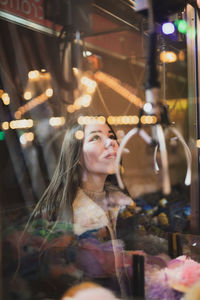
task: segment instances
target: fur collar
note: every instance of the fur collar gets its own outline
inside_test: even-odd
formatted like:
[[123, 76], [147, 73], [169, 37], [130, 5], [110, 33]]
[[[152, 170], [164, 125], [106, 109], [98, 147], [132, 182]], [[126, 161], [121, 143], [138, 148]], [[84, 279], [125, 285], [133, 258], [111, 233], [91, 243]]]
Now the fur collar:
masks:
[[[73, 203], [74, 227], [75, 234], [80, 235], [85, 232], [89, 230], [93, 230], [102, 228], [109, 225], [109, 220], [107, 215], [105, 211], [97, 204], [90, 198], [86, 195], [82, 189], [79, 189], [76, 197]], [[117, 217], [119, 210], [124, 208], [127, 205], [133, 205], [132, 199], [119, 191], [114, 191], [109, 193], [109, 213], [112, 220], [116, 225]]]

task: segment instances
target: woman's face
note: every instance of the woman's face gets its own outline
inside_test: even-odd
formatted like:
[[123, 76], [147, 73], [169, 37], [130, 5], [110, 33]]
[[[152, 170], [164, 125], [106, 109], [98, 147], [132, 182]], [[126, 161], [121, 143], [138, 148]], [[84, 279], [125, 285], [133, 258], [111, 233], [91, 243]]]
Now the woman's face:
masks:
[[90, 124], [85, 126], [84, 134], [83, 149], [82, 163], [85, 170], [88, 173], [96, 175], [107, 175], [115, 173], [115, 161], [117, 153], [118, 147], [117, 141], [115, 136], [112, 131], [107, 124]]

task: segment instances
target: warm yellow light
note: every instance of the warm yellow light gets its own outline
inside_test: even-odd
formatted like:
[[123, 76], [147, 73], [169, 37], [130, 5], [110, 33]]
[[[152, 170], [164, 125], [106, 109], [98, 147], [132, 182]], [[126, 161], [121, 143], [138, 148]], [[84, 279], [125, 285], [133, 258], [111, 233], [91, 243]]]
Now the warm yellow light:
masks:
[[80, 116], [77, 121], [79, 125], [84, 125], [84, 116]]
[[84, 132], [81, 130], [77, 130], [75, 134], [75, 138], [79, 140], [83, 139], [84, 137]]
[[178, 57], [180, 61], [184, 61], [185, 59], [185, 52], [182, 50], [180, 50], [178, 54]]
[[132, 116], [132, 124], [138, 124], [139, 122], [139, 117], [137, 116]]
[[14, 120], [10, 122], [10, 128], [13, 129], [25, 128], [29, 128], [33, 127], [33, 120], [31, 119], [23, 119], [19, 120]]
[[107, 118], [107, 122], [111, 125], [127, 125], [131, 124], [129, 125], [138, 124], [139, 122], [139, 117], [135, 115], [131, 116], [132, 115], [127, 116], [125, 115], [123, 116], [110, 116]]
[[3, 130], [8, 130], [9, 128], [9, 122], [3, 122], [1, 126]]
[[142, 124], [146, 124], [146, 116], [142, 116], [140, 119], [140, 120]]
[[76, 77], [79, 73], [79, 69], [74, 67], [73, 68], [73, 72]]
[[49, 124], [53, 127], [61, 126], [65, 124], [65, 118], [63, 117], [53, 117], [49, 119]]
[[129, 117], [127, 116], [122, 116], [122, 124], [129, 124]]
[[22, 134], [20, 137], [20, 142], [24, 147], [28, 142], [32, 142], [34, 139], [34, 133], [30, 132], [29, 132]]
[[9, 105], [10, 103], [10, 98], [8, 94], [7, 93], [3, 93], [2, 96], [2, 100], [4, 104], [5, 105]]
[[53, 95], [53, 89], [51, 88], [47, 88], [49, 89], [46, 89], [45, 93], [47, 97], [52, 97]]
[[105, 124], [106, 120], [104, 116], [101, 116], [97, 118], [98, 122], [98, 123], [103, 124]]
[[148, 125], [152, 124], [155, 124], [157, 121], [157, 117], [155, 116], [142, 116], [140, 120], [142, 124], [150, 124]]
[[134, 94], [131, 87], [124, 86], [120, 81], [113, 77], [105, 73], [99, 71], [94, 74], [95, 79], [103, 83], [109, 87], [135, 105], [139, 107], [143, 107], [143, 102], [140, 98], [135, 95]]
[[155, 124], [157, 123], [157, 117], [156, 116], [152, 116], [152, 123]]
[[21, 144], [25, 146], [27, 144], [27, 140], [25, 135], [23, 134], [22, 134], [19, 139]]
[[95, 124], [105, 124], [106, 120], [104, 116], [80, 116], [78, 119], [78, 124], [82, 125]]
[[107, 119], [107, 122], [111, 125], [112, 125], [114, 120], [112, 119], [115, 119], [111, 116], [110, 115]]
[[68, 105], [67, 110], [69, 113], [73, 113], [75, 110], [75, 109], [74, 105]]
[[83, 95], [80, 99], [81, 102], [80, 102], [83, 107], [88, 107], [90, 105], [92, 97], [90, 96], [92, 95]]
[[0, 98], [1, 98], [4, 92], [4, 90], [2, 89], [0, 89]]
[[77, 98], [74, 102], [73, 106], [75, 110], [77, 110], [81, 108], [81, 99], [79, 98]]
[[160, 54], [160, 60], [165, 63], [173, 63], [173, 62], [177, 61], [177, 56], [175, 52], [171, 51], [162, 51]]
[[16, 119], [20, 119], [22, 115], [20, 111], [16, 111], [14, 115]]
[[200, 147], [200, 140], [199, 138], [196, 142], [196, 145], [199, 149]]
[[26, 100], [30, 100], [32, 98], [32, 94], [31, 91], [26, 91], [24, 94], [24, 99]]
[[34, 133], [30, 132], [28, 133], [26, 133], [27, 140], [29, 141], [33, 141], [34, 139]]
[[34, 71], [30, 71], [28, 74], [28, 78], [34, 80], [39, 78], [40, 74], [38, 70], [32, 70]]
[[94, 93], [95, 90], [97, 85], [96, 81], [95, 81], [91, 79], [86, 76], [83, 76], [80, 81], [82, 85], [83, 85], [87, 88], [87, 92], [90, 93]]

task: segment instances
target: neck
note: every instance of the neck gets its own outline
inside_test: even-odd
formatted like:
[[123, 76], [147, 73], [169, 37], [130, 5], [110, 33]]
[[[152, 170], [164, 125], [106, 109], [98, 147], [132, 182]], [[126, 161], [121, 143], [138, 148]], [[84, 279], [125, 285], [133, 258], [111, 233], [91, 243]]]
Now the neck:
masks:
[[107, 175], [102, 174], [96, 175], [92, 174], [84, 173], [82, 177], [82, 180], [81, 187], [86, 190], [95, 192], [99, 192], [103, 191], [104, 187], [104, 185]]

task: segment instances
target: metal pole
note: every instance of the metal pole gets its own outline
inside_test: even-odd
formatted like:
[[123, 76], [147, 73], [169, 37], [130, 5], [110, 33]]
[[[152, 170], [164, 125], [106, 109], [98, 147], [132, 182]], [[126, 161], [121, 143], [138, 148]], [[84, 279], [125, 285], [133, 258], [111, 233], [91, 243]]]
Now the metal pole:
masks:
[[190, 192], [191, 214], [190, 229], [193, 234], [200, 234], [200, 181], [199, 183], [200, 175], [200, 159], [199, 161], [200, 150], [197, 146], [196, 142], [200, 137], [200, 107], [199, 90], [200, 82], [199, 69], [200, 55], [199, 51], [200, 39], [200, 21], [196, 9], [189, 5], [187, 5], [187, 21], [189, 30], [187, 34], [187, 46], [188, 68], [188, 106], [189, 128], [189, 144], [193, 159], [192, 168], [192, 182]]

